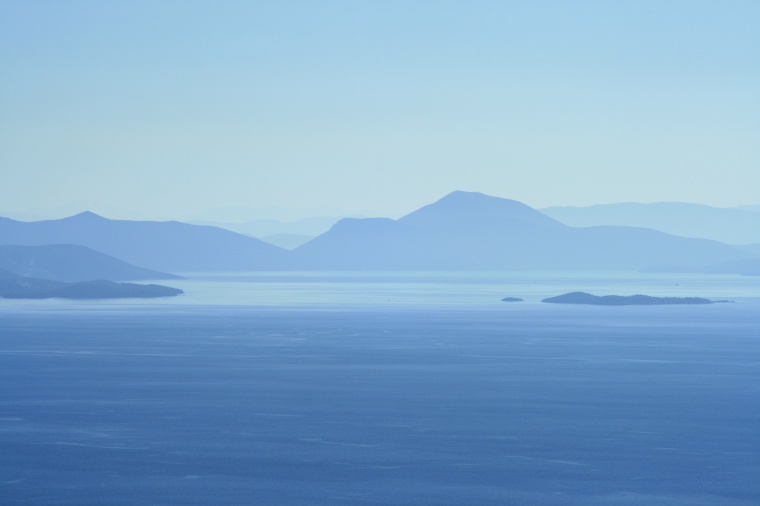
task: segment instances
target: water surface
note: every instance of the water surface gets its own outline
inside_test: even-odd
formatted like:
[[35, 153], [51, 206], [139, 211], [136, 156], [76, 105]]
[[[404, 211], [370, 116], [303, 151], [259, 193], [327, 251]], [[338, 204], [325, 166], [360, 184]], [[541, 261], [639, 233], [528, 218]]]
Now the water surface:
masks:
[[[760, 501], [760, 304], [745, 279], [691, 280], [694, 286], [661, 278], [626, 279], [630, 287], [652, 295], [736, 296], [737, 303], [706, 306], [609, 307], [542, 305], [537, 298], [575, 289], [578, 279], [522, 279], [507, 286], [498, 276], [403, 279], [321, 277], [302, 279], [242, 275], [223, 279], [198, 278], [184, 282], [198, 291], [173, 302], [0, 301], [0, 497], [2, 504], [67, 505], [173, 505], [322, 504], [751, 505]], [[241, 304], [192, 304], [221, 292]], [[586, 282], [600, 289], [622, 287], [620, 279], [606, 277]], [[500, 304], [491, 296], [524, 295], [527, 303]], [[322, 291], [322, 303], [309, 304]]]

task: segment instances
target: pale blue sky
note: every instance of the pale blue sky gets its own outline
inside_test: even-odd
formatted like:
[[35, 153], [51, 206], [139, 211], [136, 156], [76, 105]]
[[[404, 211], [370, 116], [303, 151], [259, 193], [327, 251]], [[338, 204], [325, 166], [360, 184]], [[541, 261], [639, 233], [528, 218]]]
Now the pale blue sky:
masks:
[[516, 199], [535, 207], [631, 201], [683, 201], [728, 206], [760, 202], [760, 2], [754, 1], [409, 1], [146, 1], [30, 1], [0, 0], [0, 212], [89, 209], [115, 217], [182, 218], [220, 207], [293, 209], [298, 215], [348, 212], [398, 216], [459, 188]]

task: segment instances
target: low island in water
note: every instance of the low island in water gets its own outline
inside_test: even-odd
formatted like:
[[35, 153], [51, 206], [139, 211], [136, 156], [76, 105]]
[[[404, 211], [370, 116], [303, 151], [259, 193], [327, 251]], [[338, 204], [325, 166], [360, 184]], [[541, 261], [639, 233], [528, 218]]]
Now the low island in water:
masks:
[[718, 302], [729, 302], [727, 301], [714, 301], [709, 299], [697, 297], [656, 297], [638, 294], [630, 296], [609, 295], [603, 296], [598, 296], [583, 292], [572, 292], [561, 295], [544, 299], [541, 301], [547, 303], [574, 304], [601, 305], [611, 306], [634, 305], [663, 305], [686, 304], [710, 304]]
[[78, 299], [144, 298], [151, 298], [181, 295], [183, 291], [176, 288], [153, 284], [122, 283], [104, 280], [87, 281], [70, 283], [44, 279], [21, 277], [0, 279], [0, 298], [17, 299], [36, 299], [55, 298]]

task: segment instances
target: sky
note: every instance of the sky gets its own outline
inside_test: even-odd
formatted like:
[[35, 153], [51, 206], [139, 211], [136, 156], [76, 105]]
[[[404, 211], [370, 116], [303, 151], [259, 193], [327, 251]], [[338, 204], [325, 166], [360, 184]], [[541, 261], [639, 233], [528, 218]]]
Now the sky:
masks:
[[534, 207], [622, 202], [683, 201], [726, 207], [760, 203], [760, 2], [752, 0], [686, 1], [506, 1], [319, 1], [161, 1], [0, 0], [0, 215], [27, 213], [54, 218], [87, 209], [115, 218], [156, 219], [223, 218], [233, 220], [355, 214], [398, 217], [455, 190], [476, 191], [521, 201]]

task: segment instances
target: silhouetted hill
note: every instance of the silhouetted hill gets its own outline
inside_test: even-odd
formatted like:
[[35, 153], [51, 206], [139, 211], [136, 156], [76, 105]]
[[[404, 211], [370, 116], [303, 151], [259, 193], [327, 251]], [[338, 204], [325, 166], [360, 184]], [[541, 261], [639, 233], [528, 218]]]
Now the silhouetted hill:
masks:
[[611, 226], [579, 228], [566, 226], [519, 202], [473, 193], [455, 192], [396, 221], [388, 219], [343, 219], [324, 234], [293, 251], [294, 267], [307, 269], [384, 270], [639, 270], [655, 264], [683, 265], [693, 267], [746, 258], [749, 254], [734, 247], [705, 239], [689, 239], [640, 228]]
[[68, 218], [35, 222], [21, 222], [4, 218], [0, 219], [0, 242], [4, 244], [38, 245], [51, 244], [75, 244], [82, 245], [131, 263], [153, 269], [177, 272], [186, 271], [226, 271], [268, 269], [281, 267], [286, 252], [282, 249], [253, 238], [215, 227], [194, 225], [178, 222], [166, 222], [110, 220], [89, 212], [85, 212]]
[[0, 298], [25, 299], [61, 298], [74, 299], [134, 298], [149, 298], [175, 296], [183, 293], [181, 289], [152, 284], [145, 285], [129, 283], [120, 283], [104, 280], [97, 280], [71, 283], [42, 279], [22, 277], [0, 279]]
[[432, 204], [423, 207], [399, 219], [399, 223], [419, 228], [435, 228], [460, 229], [476, 223], [481, 224], [527, 228], [538, 227], [548, 227], [561, 228], [561, 224], [555, 220], [518, 201], [495, 197], [475, 192], [454, 191]]
[[341, 220], [327, 232], [290, 252], [255, 239], [218, 228], [175, 222], [150, 222], [109, 220], [89, 212], [59, 220], [28, 222], [0, 219], [0, 244], [79, 244], [137, 265], [176, 272], [294, 269], [304, 270], [639, 270], [668, 264], [672, 270], [698, 272], [706, 266], [728, 262], [738, 266], [751, 255], [750, 251], [703, 239], [689, 239], [642, 228], [613, 226], [569, 227], [519, 202], [476, 193], [455, 192], [396, 221], [382, 218]]
[[0, 271], [0, 277], [24, 277], [41, 278], [59, 281], [71, 282], [103, 279], [124, 281], [131, 280], [175, 279], [179, 277], [172, 274], [138, 267], [83, 246], [66, 244], [39, 246], [0, 245], [0, 268], [12, 276], [4, 276]]
[[654, 297], [645, 295], [621, 296], [614, 295], [598, 296], [583, 292], [571, 292], [559, 296], [543, 299], [542, 302], [547, 303], [574, 304], [614, 306], [629, 305], [662, 305], [685, 304], [711, 304], [715, 302], [708, 299], [695, 297]]
[[671, 234], [685, 237], [710, 239], [730, 244], [740, 245], [760, 242], [760, 213], [738, 208], [718, 208], [704, 205], [684, 203], [663, 202], [646, 204], [640, 203], [625, 203], [598, 205], [586, 207], [550, 207], [540, 211], [569, 226], [583, 227], [607, 225], [618, 226], [629, 226], [653, 229]]

